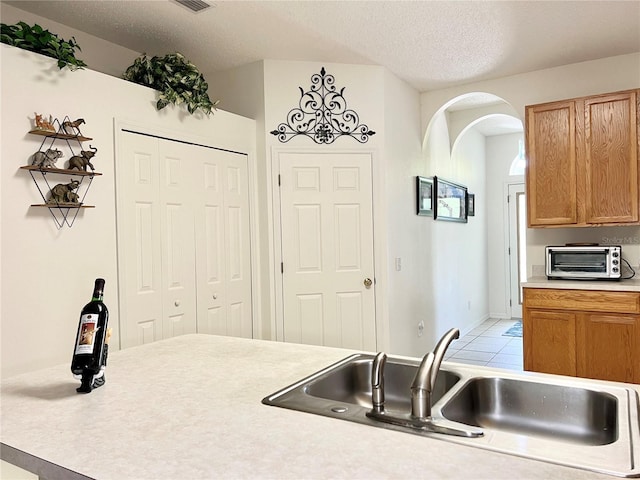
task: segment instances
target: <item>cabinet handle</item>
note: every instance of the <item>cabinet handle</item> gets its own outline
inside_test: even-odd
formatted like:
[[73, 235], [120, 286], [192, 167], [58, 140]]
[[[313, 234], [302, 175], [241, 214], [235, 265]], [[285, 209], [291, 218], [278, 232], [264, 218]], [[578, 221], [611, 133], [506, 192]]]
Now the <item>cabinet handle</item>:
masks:
[[212, 297], [215, 301], [217, 298], [217, 294], [213, 294]]
[[178, 307], [180, 306], [181, 302], [179, 300], [175, 300], [174, 303], [175, 306]]

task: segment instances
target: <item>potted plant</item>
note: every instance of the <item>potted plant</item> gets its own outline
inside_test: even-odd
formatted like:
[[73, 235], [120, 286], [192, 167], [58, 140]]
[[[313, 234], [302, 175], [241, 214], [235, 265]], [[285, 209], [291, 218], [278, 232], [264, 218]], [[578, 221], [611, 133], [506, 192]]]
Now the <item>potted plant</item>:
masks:
[[181, 54], [177, 52], [160, 57], [156, 56], [149, 58], [145, 55], [137, 58], [134, 62], [124, 73], [123, 78], [132, 82], [147, 86], [159, 91], [159, 97], [156, 106], [159, 111], [169, 104], [177, 105], [184, 103], [192, 115], [198, 108], [208, 115], [212, 113], [219, 101], [212, 102], [207, 93], [208, 85], [203, 76], [194, 64], [189, 61]]
[[19, 22], [14, 25], [0, 24], [0, 42], [10, 45], [44, 55], [53, 58], [57, 60], [57, 64], [60, 69], [67, 67], [72, 70], [82, 69], [87, 64], [75, 57], [75, 50], [81, 50], [74, 37], [69, 40], [64, 40], [57, 35], [46, 30], [37, 24], [30, 26], [24, 22]]

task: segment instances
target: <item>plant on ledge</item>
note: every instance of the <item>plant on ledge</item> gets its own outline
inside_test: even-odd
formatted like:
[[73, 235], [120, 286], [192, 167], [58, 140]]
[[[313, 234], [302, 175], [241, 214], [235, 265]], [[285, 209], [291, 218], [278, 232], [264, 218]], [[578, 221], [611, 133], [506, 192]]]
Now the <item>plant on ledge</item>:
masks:
[[74, 37], [67, 41], [61, 38], [57, 35], [46, 30], [37, 24], [31, 26], [21, 21], [14, 25], [0, 24], [0, 42], [13, 46], [44, 55], [53, 58], [57, 60], [57, 64], [60, 69], [67, 67], [72, 70], [82, 69], [87, 64], [75, 57], [75, 50], [81, 50]]
[[184, 103], [192, 115], [198, 108], [208, 115], [212, 113], [219, 101], [212, 102], [207, 93], [208, 85], [203, 76], [194, 64], [190, 62], [181, 54], [176, 52], [162, 57], [155, 56], [149, 59], [145, 54], [136, 59], [132, 65], [128, 67], [123, 76], [124, 79], [159, 90], [159, 98], [156, 105], [158, 111], [170, 104], [178, 105]]

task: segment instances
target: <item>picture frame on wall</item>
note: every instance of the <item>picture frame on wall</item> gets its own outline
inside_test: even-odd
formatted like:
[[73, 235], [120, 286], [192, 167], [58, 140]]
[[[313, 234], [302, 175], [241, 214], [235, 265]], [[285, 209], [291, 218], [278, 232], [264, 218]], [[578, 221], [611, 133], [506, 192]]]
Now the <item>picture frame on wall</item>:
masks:
[[417, 214], [417, 215], [424, 216], [429, 216], [433, 214], [433, 182], [432, 178], [417, 176], [416, 181]]
[[470, 194], [470, 192], [467, 196], [467, 215], [470, 216], [475, 216], [475, 194]]
[[435, 176], [433, 178], [433, 190], [435, 199], [433, 205], [433, 213], [434, 219], [455, 222], [468, 223], [467, 206], [467, 187]]

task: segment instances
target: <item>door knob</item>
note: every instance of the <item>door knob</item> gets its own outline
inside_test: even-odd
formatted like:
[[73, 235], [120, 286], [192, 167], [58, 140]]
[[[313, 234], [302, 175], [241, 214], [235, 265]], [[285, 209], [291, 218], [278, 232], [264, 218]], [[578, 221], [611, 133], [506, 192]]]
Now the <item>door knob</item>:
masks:
[[373, 282], [372, 281], [370, 278], [365, 278], [363, 282], [363, 283], [366, 288], [370, 288]]

